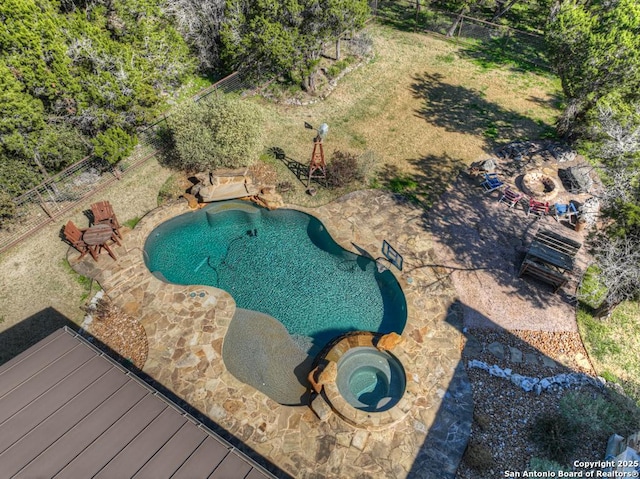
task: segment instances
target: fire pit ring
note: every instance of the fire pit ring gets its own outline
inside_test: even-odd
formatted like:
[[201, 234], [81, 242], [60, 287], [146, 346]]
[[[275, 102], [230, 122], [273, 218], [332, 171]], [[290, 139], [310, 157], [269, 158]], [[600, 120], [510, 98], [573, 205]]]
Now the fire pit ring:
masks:
[[527, 195], [536, 200], [544, 202], [550, 201], [556, 197], [559, 191], [560, 186], [558, 181], [541, 170], [534, 170], [524, 175], [522, 179], [522, 189]]

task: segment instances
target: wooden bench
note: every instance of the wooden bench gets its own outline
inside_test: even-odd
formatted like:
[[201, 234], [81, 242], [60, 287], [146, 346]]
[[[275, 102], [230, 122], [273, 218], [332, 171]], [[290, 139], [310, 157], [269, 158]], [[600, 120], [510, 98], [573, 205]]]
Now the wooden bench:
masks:
[[551, 285], [554, 287], [554, 293], [555, 293], [568, 282], [568, 278], [561, 274], [542, 264], [529, 259], [525, 259], [522, 264], [519, 275], [520, 278], [525, 274], [527, 274]]
[[582, 246], [581, 243], [579, 243], [570, 239], [548, 230], [540, 230], [537, 234], [534, 239], [539, 242], [561, 253], [574, 257]]

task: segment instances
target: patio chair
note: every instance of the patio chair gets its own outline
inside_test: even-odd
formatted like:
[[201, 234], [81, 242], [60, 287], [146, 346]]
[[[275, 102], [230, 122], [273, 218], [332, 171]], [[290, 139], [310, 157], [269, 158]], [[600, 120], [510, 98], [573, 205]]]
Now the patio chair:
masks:
[[528, 207], [527, 216], [533, 213], [539, 216], [543, 216], [549, 214], [549, 202], [541, 202], [530, 198]]
[[89, 251], [96, 260], [96, 256], [94, 256], [93, 250], [82, 240], [83, 233], [87, 229], [81, 229], [76, 226], [72, 221], [68, 221], [64, 228], [64, 235], [67, 240], [74, 248], [80, 252], [80, 256], [78, 259], [83, 258]]
[[558, 203], [554, 204], [554, 216], [557, 222], [562, 218], [567, 218], [570, 224], [574, 224], [572, 218], [578, 219], [579, 213], [574, 203], [570, 202], [568, 204], [564, 204]]
[[488, 193], [500, 188], [505, 184], [498, 178], [496, 173], [485, 173], [484, 178], [485, 176], [485, 181], [481, 183], [480, 187], [483, 187], [484, 191]]
[[517, 192], [513, 190], [508, 186], [504, 190], [502, 195], [498, 203], [505, 202], [510, 209], [517, 204], [520, 200], [524, 198], [524, 194]]
[[120, 232], [121, 227], [111, 205], [108, 201], [102, 201], [91, 205], [91, 209], [94, 219], [94, 224], [109, 224], [114, 232], [113, 239], [118, 245], [122, 245], [119, 240], [123, 238]]

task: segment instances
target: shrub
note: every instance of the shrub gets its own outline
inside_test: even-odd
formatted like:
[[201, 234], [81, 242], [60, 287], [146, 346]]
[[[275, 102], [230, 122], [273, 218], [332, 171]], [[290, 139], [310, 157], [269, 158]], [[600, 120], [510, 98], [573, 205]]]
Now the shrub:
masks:
[[494, 461], [490, 449], [485, 445], [475, 442], [470, 442], [464, 455], [464, 462], [471, 468], [480, 471], [488, 470], [494, 466]]
[[338, 188], [346, 186], [356, 181], [363, 181], [364, 179], [359, 167], [357, 155], [337, 150], [333, 153], [330, 161], [327, 165], [327, 184], [329, 187]]
[[557, 473], [559, 471], [567, 472], [568, 470], [558, 463], [547, 459], [532, 457], [529, 462], [529, 470], [533, 472], [553, 472]]
[[371, 54], [373, 47], [373, 39], [371, 35], [367, 32], [359, 32], [352, 38], [349, 45], [351, 52], [360, 57], [365, 57]]
[[555, 461], [563, 463], [566, 462], [569, 456], [575, 449], [578, 443], [576, 435], [579, 431], [578, 425], [574, 421], [558, 413], [545, 413], [536, 419], [531, 429], [531, 438], [544, 452], [548, 457]]
[[352, 57], [347, 57], [347, 58], [335, 62], [334, 64], [327, 68], [326, 73], [327, 76], [332, 79], [335, 78], [353, 62]]
[[209, 169], [226, 168], [237, 168], [250, 165], [258, 155], [261, 147], [263, 116], [261, 108], [254, 103], [225, 95], [219, 97], [212, 96], [197, 103], [185, 103], [168, 119], [176, 151], [174, 167], [186, 170], [204, 171]]
[[15, 217], [16, 207], [11, 196], [6, 191], [0, 190], [0, 220], [6, 220]]
[[591, 435], [597, 434], [605, 436], [615, 433], [626, 435], [635, 431], [640, 427], [640, 411], [628, 398], [612, 392], [608, 398], [598, 395], [594, 397], [589, 394], [574, 392], [569, 392], [562, 399], [560, 403], [560, 410], [562, 415], [576, 424], [583, 433]]
[[94, 155], [104, 159], [111, 164], [115, 164], [128, 156], [137, 143], [137, 138], [129, 134], [119, 127], [111, 127], [104, 132], [97, 135], [92, 141], [94, 148]]

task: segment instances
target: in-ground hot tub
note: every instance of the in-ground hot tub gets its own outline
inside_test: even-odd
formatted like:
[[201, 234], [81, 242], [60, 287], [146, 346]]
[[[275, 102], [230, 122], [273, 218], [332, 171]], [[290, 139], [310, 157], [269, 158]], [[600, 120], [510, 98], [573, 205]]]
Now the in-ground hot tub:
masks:
[[411, 362], [404, 352], [401, 344], [396, 346], [391, 351], [379, 350], [376, 346], [383, 335], [369, 332], [347, 333], [333, 342], [317, 357], [318, 364], [334, 361], [337, 365], [337, 373], [334, 381], [323, 383], [323, 393], [322, 397], [334, 413], [351, 425], [364, 429], [375, 430], [387, 428], [403, 420], [411, 409], [416, 399], [417, 384], [416, 379], [406, 368]]
[[336, 380], [338, 389], [347, 402], [354, 407], [363, 411], [376, 412], [385, 411], [396, 405], [404, 393], [406, 382], [404, 369], [398, 360], [387, 352], [370, 347], [356, 347], [346, 352], [338, 363]]

